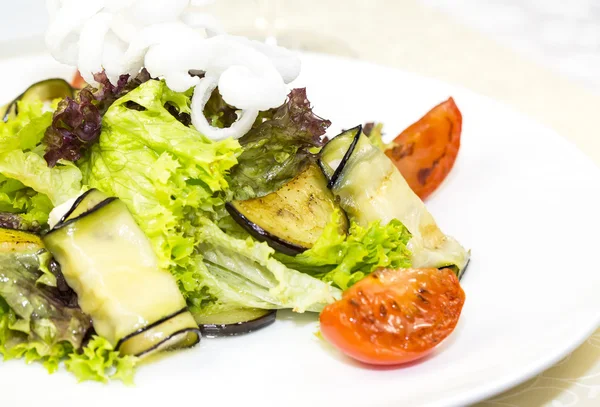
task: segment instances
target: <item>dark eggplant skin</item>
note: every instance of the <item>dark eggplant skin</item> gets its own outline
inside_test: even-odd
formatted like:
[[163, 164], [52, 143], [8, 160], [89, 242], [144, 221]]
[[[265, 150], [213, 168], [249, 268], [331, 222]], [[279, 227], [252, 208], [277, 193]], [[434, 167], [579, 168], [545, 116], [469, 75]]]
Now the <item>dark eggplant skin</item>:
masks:
[[159, 325], [187, 311], [187, 307], [179, 310], [156, 321], [137, 330], [130, 334], [126, 335], [119, 340], [115, 346], [116, 351], [117, 349], [118, 351], [122, 344], [133, 337], [138, 335]]
[[[114, 197], [109, 197], [98, 204], [91, 209], [83, 213], [78, 216], [71, 218], [65, 221], [54, 226], [51, 230], [47, 232], [44, 236], [47, 236], [79, 220], [85, 216], [90, 215], [108, 205], [118, 199]], [[75, 205], [71, 211], [75, 208]]]
[[467, 260], [467, 261], [462, 270], [459, 271], [458, 276], [459, 281], [462, 281], [462, 279], [464, 276], [467, 270], [471, 260], [471, 259], [470, 255], [469, 257]]
[[[134, 332], [125, 336], [119, 340], [115, 347], [117, 351], [124, 342], [153, 328], [160, 325], [181, 314], [188, 311], [187, 307], [184, 308], [159, 320], [142, 328], [141, 328]], [[200, 329], [191, 328], [187, 328], [173, 333], [158, 343], [142, 352], [135, 355], [136, 357], [140, 357], [149, 353], [157, 349], [165, 343], [172, 339], [174, 337], [186, 333], [192, 332], [196, 333], [197, 338], [194, 343], [190, 347], [198, 344], [201, 340], [202, 334]]]
[[165, 338], [160, 342], [140, 353], [133, 356], [137, 357], [141, 357], [147, 355], [152, 352], [160, 348], [161, 346], [175, 337], [180, 335], [189, 333], [191, 332], [196, 334], [196, 339], [193, 344], [186, 347], [189, 348], [196, 346], [201, 340], [202, 334], [200, 329], [192, 328], [187, 328], [175, 332]]
[[58, 223], [59, 224], [61, 224], [65, 222], [71, 215], [75, 210], [83, 201], [86, 197], [95, 191], [95, 190], [96, 189], [92, 188], [82, 194], [76, 199], [71, 207], [60, 219]]
[[[346, 164], [354, 151], [355, 148], [362, 133], [362, 124], [355, 127], [344, 131], [339, 135], [352, 131], [356, 132], [354, 137], [350, 145], [338, 167], [334, 171], [330, 178], [325, 168], [327, 168], [326, 164], [321, 161], [321, 159], [318, 160], [318, 164], [320, 168], [323, 172], [325, 176], [329, 179], [327, 186], [330, 190], [335, 185], [343, 171]], [[323, 148], [321, 151], [321, 155], [327, 149], [327, 145], [333, 141], [337, 136], [329, 141]]]
[[328, 166], [326, 166], [320, 159], [317, 160], [317, 164], [322, 172], [325, 176], [328, 182], [328, 184], [331, 179], [332, 173]]
[[271, 310], [266, 314], [250, 321], [246, 321], [229, 324], [203, 324], [199, 325], [202, 335], [206, 337], [229, 336], [235, 336], [249, 333], [270, 325], [276, 320], [276, 310]]
[[297, 245], [282, 239], [268, 232], [248, 219], [248, 218], [238, 211], [232, 203], [228, 202], [225, 207], [229, 213], [239, 225], [243, 227], [246, 231], [258, 240], [262, 242], [266, 242], [274, 249], [286, 255], [295, 256], [309, 249], [298, 245]]

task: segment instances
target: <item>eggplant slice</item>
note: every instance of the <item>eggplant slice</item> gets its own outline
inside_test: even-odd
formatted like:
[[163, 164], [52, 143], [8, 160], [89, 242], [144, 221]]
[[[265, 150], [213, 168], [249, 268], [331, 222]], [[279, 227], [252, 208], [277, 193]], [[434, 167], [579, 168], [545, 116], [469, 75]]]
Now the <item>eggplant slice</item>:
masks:
[[[265, 196], [248, 200], [237, 200], [227, 204], [227, 209], [234, 219], [252, 235], [260, 241], [267, 242], [271, 247], [280, 252], [289, 255], [295, 255], [311, 248], [320, 236], [326, 226], [330, 221], [335, 210], [341, 210], [335, 200], [334, 196], [327, 187], [327, 180], [317, 165], [312, 162], [297, 176], [278, 190]], [[340, 233], [347, 233], [348, 227], [347, 219], [343, 215], [340, 225]]]
[[122, 354], [142, 356], [164, 350], [193, 346], [200, 341], [201, 333], [190, 312], [173, 276], [168, 272], [159, 268], [157, 259], [147, 238], [139, 227], [123, 202], [116, 198], [108, 198], [96, 190], [90, 190], [79, 199], [55, 227], [43, 237], [43, 242], [59, 264], [69, 286], [77, 293], [81, 309], [91, 317], [96, 332], [111, 342]]
[[[394, 219], [400, 220], [413, 235], [407, 246], [412, 253], [413, 267], [455, 267], [457, 275], [461, 276], [468, 262], [470, 254], [453, 238], [444, 234], [437, 225], [434, 219], [418, 196], [413, 192], [395, 166], [383, 152], [372, 144], [366, 136], [359, 131], [360, 126], [341, 134], [330, 141], [321, 151], [320, 166], [325, 169], [325, 174], [332, 174], [329, 185], [335, 196], [339, 198], [341, 206], [354, 221], [365, 227], [371, 222], [379, 220], [385, 224]], [[354, 139], [350, 138], [350, 131], [354, 131]]]
[[344, 165], [348, 160], [352, 154], [360, 137], [362, 130], [362, 126], [360, 125], [343, 132], [329, 141], [323, 148], [320, 153], [319, 166], [322, 171], [328, 179], [328, 188], [332, 188], [342, 172]]
[[221, 314], [199, 317], [195, 320], [199, 324], [202, 334], [207, 337], [230, 336], [236, 336], [252, 332], [263, 328], [272, 324], [276, 318], [276, 310], [272, 310], [248, 308], [243, 309], [228, 311]]
[[77, 198], [71, 207], [60, 219], [56, 226], [57, 226], [63, 223], [68, 219], [77, 217], [95, 207], [108, 197], [96, 189], [90, 189], [84, 193]]
[[0, 108], [0, 115], [4, 123], [18, 114], [18, 101], [28, 101], [38, 99], [44, 102], [48, 102], [58, 98], [61, 99], [74, 96], [74, 90], [70, 84], [63, 79], [57, 78], [43, 80], [33, 84], [13, 100], [6, 105]]

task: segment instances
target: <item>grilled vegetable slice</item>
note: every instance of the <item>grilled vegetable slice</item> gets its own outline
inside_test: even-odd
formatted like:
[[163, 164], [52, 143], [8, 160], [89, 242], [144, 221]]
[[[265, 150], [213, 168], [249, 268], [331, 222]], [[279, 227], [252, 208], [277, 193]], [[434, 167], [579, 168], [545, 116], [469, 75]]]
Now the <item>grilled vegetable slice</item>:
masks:
[[252, 332], [265, 327], [273, 323], [276, 318], [276, 310], [269, 310], [253, 308], [247, 308], [243, 309], [232, 310], [219, 314], [196, 317], [196, 321], [199, 325], [203, 335], [211, 337], [220, 336], [230, 336], [239, 335]]
[[[424, 204], [412, 190], [395, 166], [383, 152], [371, 144], [367, 137], [357, 132], [355, 141], [348, 147], [350, 152], [340, 162], [338, 154], [329, 154], [330, 149], [324, 148], [320, 159], [321, 165], [327, 171], [334, 174], [330, 183], [333, 193], [340, 198], [340, 205], [355, 221], [363, 226], [380, 219], [384, 225], [393, 219], [398, 219], [406, 226], [413, 236], [407, 246], [412, 253], [413, 268], [454, 266], [460, 276], [469, 258], [469, 253], [454, 239], [444, 234], [437, 225], [433, 217], [427, 210]], [[344, 143], [348, 144], [348, 138], [342, 133]], [[329, 142], [335, 142], [335, 138]]]
[[19, 230], [0, 228], [0, 253], [20, 253], [25, 252], [34, 253], [45, 248], [42, 241], [38, 235]]
[[124, 203], [116, 198], [107, 198], [90, 208], [102, 196], [99, 191], [93, 191], [78, 200], [61, 223], [55, 226], [42, 240], [61, 266], [66, 281], [77, 293], [82, 310], [91, 316], [96, 332], [111, 342], [121, 353], [139, 356], [166, 349], [192, 346], [200, 340], [200, 332], [172, 275], [158, 267], [157, 259], [148, 240], [136, 223]]
[[362, 126], [359, 126], [343, 132], [328, 142], [321, 151], [321, 157], [318, 162], [321, 169], [328, 179], [329, 180], [328, 187], [330, 188], [335, 183], [345, 164], [348, 160], [353, 152], [362, 130]]
[[50, 78], [33, 84], [8, 104], [0, 108], [0, 116], [4, 122], [17, 115], [18, 111], [18, 102], [22, 100], [27, 101], [35, 99], [38, 99], [44, 102], [59, 98], [73, 97], [74, 91], [70, 84], [61, 78]]
[[108, 197], [97, 189], [90, 189], [78, 197], [74, 202], [71, 207], [60, 219], [56, 226], [61, 224], [68, 220], [79, 216], [95, 207]]
[[[294, 255], [311, 248], [319, 237], [338, 206], [331, 191], [327, 187], [327, 181], [323, 174], [316, 164], [310, 164], [297, 176], [278, 190], [263, 197], [228, 203], [227, 208], [232, 217], [251, 234], [261, 241], [265, 241], [276, 250], [289, 255]], [[340, 233], [347, 234], [348, 224], [345, 215], [340, 222]]]

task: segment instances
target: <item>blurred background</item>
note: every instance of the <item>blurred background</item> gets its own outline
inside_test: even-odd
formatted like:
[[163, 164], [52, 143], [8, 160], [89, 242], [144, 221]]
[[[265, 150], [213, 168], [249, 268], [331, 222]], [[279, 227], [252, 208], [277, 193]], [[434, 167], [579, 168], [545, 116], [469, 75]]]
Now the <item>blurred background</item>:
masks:
[[[462, 31], [469, 28], [475, 35], [480, 34], [515, 52], [600, 94], [600, 0], [350, 0], [346, 1], [330, 0], [204, 0], [205, 8], [219, 17], [228, 31], [250, 35], [277, 36], [280, 43], [294, 47], [367, 59], [394, 65], [403, 64], [400, 56], [410, 54], [411, 48], [421, 43], [426, 46], [433, 42], [444, 43], [449, 38], [447, 30]], [[12, 41], [42, 35], [47, 23], [44, 0], [25, 0], [13, 1], [3, 0], [3, 15], [8, 16], [0, 27], [0, 39]], [[457, 49], [449, 43], [445, 51], [430, 58], [438, 58], [446, 64], [467, 63], [476, 56], [468, 54], [468, 49]], [[456, 27], [440, 29], [440, 15], [456, 23]], [[408, 61], [405, 65], [409, 70], [412, 64]], [[390, 55], [376, 55], [384, 51]]]

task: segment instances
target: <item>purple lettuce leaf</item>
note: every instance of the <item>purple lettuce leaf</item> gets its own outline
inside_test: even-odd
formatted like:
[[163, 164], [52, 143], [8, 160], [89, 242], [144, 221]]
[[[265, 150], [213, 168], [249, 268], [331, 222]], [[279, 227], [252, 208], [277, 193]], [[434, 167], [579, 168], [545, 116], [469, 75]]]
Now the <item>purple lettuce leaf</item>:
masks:
[[88, 86], [79, 91], [74, 99], [68, 97], [61, 101], [53, 117], [52, 123], [45, 132], [44, 139], [46, 150], [44, 157], [49, 166], [53, 167], [60, 160], [76, 161], [81, 158], [86, 150], [97, 141], [100, 135], [103, 115], [116, 100], [151, 78], [149, 74], [144, 68], [134, 79], [129, 80], [129, 75], [121, 75], [115, 85], [110, 82], [104, 71], [93, 75], [99, 87]]
[[235, 199], [249, 199], [266, 195], [278, 189], [293, 178], [310, 162], [316, 160], [316, 156], [311, 152], [312, 148], [323, 146], [322, 136], [332, 123], [314, 114], [307, 98], [305, 88], [298, 88], [291, 91], [286, 102], [280, 107], [264, 113], [259, 118], [253, 128], [239, 140], [244, 149], [238, 160], [238, 164], [232, 169], [230, 184]]

